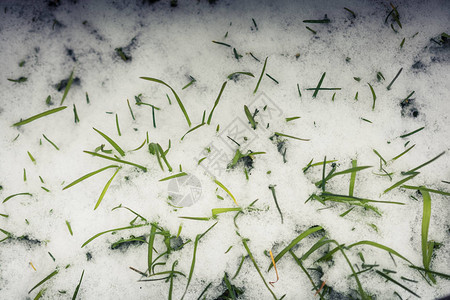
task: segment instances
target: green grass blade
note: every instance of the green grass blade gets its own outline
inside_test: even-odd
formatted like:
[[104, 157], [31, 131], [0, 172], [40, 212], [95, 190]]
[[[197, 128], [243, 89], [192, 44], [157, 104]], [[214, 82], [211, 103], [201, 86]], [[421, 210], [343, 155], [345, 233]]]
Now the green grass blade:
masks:
[[[350, 182], [349, 189], [349, 196], [353, 196], [354, 194], [354, 188], [355, 184], [356, 176], [357, 171], [352, 171], [354, 172], [351, 172]], [[352, 160], [352, 168], [356, 168], [357, 166], [357, 160]]]
[[402, 259], [411, 264], [412, 264], [410, 260], [409, 260], [393, 249], [378, 243], [370, 241], [364, 240], [352, 244], [347, 247], [347, 249], [360, 245], [367, 245], [381, 249], [386, 251]]
[[139, 168], [145, 172], [147, 171], [147, 168], [141, 165], [119, 159], [112, 157], [89, 151], [82, 151], [88, 154], [110, 160], [117, 162], [134, 166]]
[[227, 82], [225, 81], [222, 86], [218, 96], [208, 117], [207, 124], [210, 125], [213, 113], [218, 104], [224, 89], [225, 89]]
[[[429, 242], [428, 239], [428, 235], [431, 216], [431, 197], [428, 191], [423, 189], [419, 189], [423, 197], [423, 213], [422, 220], [421, 241], [422, 249], [423, 267], [429, 271], [432, 256], [432, 252], [433, 248], [430, 249], [428, 246]], [[431, 273], [428, 273], [428, 276], [433, 283], [437, 283], [434, 277]]]
[[168, 168], [169, 172], [172, 172], [172, 168], [170, 164], [169, 163], [166, 158], [166, 154], [165, 153], [160, 145], [161, 144], [157, 144], [156, 146], [161, 156], [161, 157], [165, 163]]
[[170, 89], [174, 95], [180, 108], [182, 111], [185, 117], [189, 127], [191, 126], [191, 122], [189, 118], [188, 114], [181, 100], [173, 88], [163, 81], [155, 78], [145, 77], [139, 77], [142, 79], [154, 82], [159, 83], [164, 85]]
[[151, 229], [148, 244], [148, 274], [151, 275], [152, 266], [153, 260], [153, 248], [154, 242], [156, 235], [157, 225], [152, 223], [151, 225]]
[[110, 165], [106, 167], [105, 167], [89, 173], [81, 177], [64, 187], [63, 190], [67, 189], [90, 177], [99, 173], [110, 168], [117, 168], [120, 166], [114, 165]]
[[175, 270], [174, 272], [175, 267], [178, 263], [177, 259], [172, 265], [172, 267], [171, 272], [169, 277], [170, 281], [169, 290], [168, 300], [172, 300], [173, 286], [173, 281]]
[[63, 106], [43, 112], [31, 117], [21, 121], [13, 124], [14, 127], [24, 125], [38, 119], [46, 116], [63, 110], [67, 108], [67, 106]]
[[60, 271], [56, 270], [54, 271], [42, 280], [31, 289], [28, 293], [29, 294], [35, 289], [44, 283], [48, 280], [52, 278], [54, 276]]
[[[319, 291], [319, 287], [315, 284], [312, 278], [305, 268], [304, 267], [301, 261], [292, 251], [293, 250], [289, 250], [289, 252], [296, 262], [301, 268], [302, 270], [306, 275], [313, 286], [314, 290], [317, 292]], [[321, 300], [322, 299], [326, 299], [321, 295], [323, 294], [319, 293], [318, 294]]]
[[231, 192], [220, 182], [218, 180], [214, 179], [214, 182], [224, 190], [233, 200], [237, 206], [239, 206], [235, 198]]
[[440, 194], [444, 196], [450, 196], [450, 193], [448, 192], [441, 191], [433, 189], [431, 189], [421, 186], [422, 187], [416, 186], [402, 185], [401, 188], [417, 190], [426, 191], [426, 192]]
[[253, 93], [255, 94], [257, 91], [259, 87], [261, 81], [265, 72], [266, 65], [267, 63], [268, 57], [266, 57], [263, 68], [258, 81], [254, 91]]
[[214, 219], [218, 214], [229, 212], [238, 211], [242, 211], [242, 209], [240, 208], [215, 208], [213, 209], [212, 210], [212, 215]]
[[326, 72], [324, 72], [321, 77], [317, 86], [315, 89], [315, 90], [313, 94], [313, 98], [316, 98], [317, 95], [319, 90], [326, 75]]
[[69, 232], [71, 235], [72, 236], [73, 236], [73, 232], [69, 221], [66, 220], [65, 222], [68, 228]]
[[99, 233], [93, 236], [86, 241], [81, 247], [82, 248], [84, 247], [95, 239], [102, 235], [103, 235], [110, 232], [125, 230], [130, 229], [146, 226], [149, 224], [138, 224], [140, 225], [135, 225], [119, 228], [109, 230], [102, 232]]
[[246, 239], [242, 239], [242, 242], [252, 262], [258, 273], [262, 279], [265, 285], [275, 300], [277, 300], [277, 298], [276, 296], [267, 283], [254, 258], [247, 244]]
[[73, 69], [72, 71], [69, 78], [67, 85], [66, 85], [64, 93], [62, 99], [60, 103], [60, 107], [62, 105], [71, 87], [73, 81], [73, 77], [74, 71]]
[[[302, 233], [297, 237], [293, 240], [292, 240], [290, 244], [286, 247], [274, 258], [276, 264], [276, 262], [277, 262], [291, 249], [303, 239], [311, 234], [324, 229], [320, 226], [314, 226], [316, 227], [312, 227]], [[273, 266], [273, 264], [271, 263], [268, 269], [268, 272]]]
[[118, 114], [116, 114], [115, 118], [116, 122], [116, 126], [118, 133], [119, 136], [121, 136], [121, 133], [119, 123]]
[[78, 292], [82, 282], [84, 274], [84, 269], [81, 275], [81, 277], [72, 297], [72, 300], [75, 300], [77, 296]]
[[414, 173], [421, 168], [431, 163], [436, 160], [440, 157], [445, 154], [445, 151], [444, 151], [437, 156], [430, 160], [415, 168], [406, 172], [402, 173], [404, 175], [410, 175]]
[[250, 111], [249, 112], [249, 108], [245, 105], [244, 106], [244, 111], [248, 120], [251, 125], [252, 129], [256, 130], [256, 124], [257, 124], [254, 119]]
[[5, 198], [2, 203], [4, 203], [11, 199], [12, 198], [17, 196], [24, 195], [32, 196], [32, 194], [30, 193], [26, 193], [27, 192], [23, 193], [19, 193], [11, 195]]
[[56, 150], [60, 150], [58, 147], [58, 146], [45, 136], [45, 134], [43, 134], [44, 139], [48, 141]]
[[112, 145], [119, 153], [122, 157], [125, 156], [125, 153], [120, 146], [109, 137], [107, 135], [100, 131], [95, 128], [92, 128], [98, 133]]
[[252, 73], [248, 72], [234, 72], [227, 76], [227, 78], [231, 80], [234, 76], [239, 75], [246, 75], [251, 77], [255, 77], [254, 76]]
[[426, 272], [427, 273], [442, 277], [442, 278], [449, 279], [450, 281], [450, 275], [449, 275], [442, 273], [430, 270], [429, 270], [419, 267], [411, 265], [409, 267], [417, 270]]
[[195, 130], [201, 127], [207, 123], [202, 122], [202, 123], [188, 130], [181, 138], [182, 141], [186, 135]]
[[391, 159], [391, 161], [395, 161], [396, 160], [411, 150], [411, 149], [415, 147], [415, 143], [414, 145], [404, 151], [398, 155]]
[[411, 290], [399, 282], [395, 280], [389, 276], [377, 270], [375, 270], [375, 272], [389, 281], [390, 281], [401, 287], [410, 293], [419, 298], [421, 297], [415, 293]]
[[188, 174], [184, 172], [183, 172], [176, 174], [163, 178], [159, 180], [160, 182], [169, 180], [175, 178], [181, 177], [183, 176], [187, 176]]
[[401, 73], [403, 69], [402, 67], [398, 72], [394, 78], [387, 87], [387, 90], [390, 90], [391, 88], [391, 87]]
[[412, 135], [424, 129], [426, 127], [422, 127], [420, 128], [419, 128], [411, 132], [400, 136], [400, 138], [404, 138]]
[[372, 110], [376, 109], [375, 108], [376, 98], [377, 98], [374, 90], [371, 84], [369, 82], [368, 84], [369, 86], [372, 94], [373, 100]]
[[133, 120], [135, 120], [135, 117], [131, 107], [128, 98], [127, 100], [127, 104], [131, 115]]
[[195, 266], [197, 249], [200, 239], [214, 227], [217, 223], [217, 222], [214, 224], [205, 231], [204, 233], [200, 234], [197, 235], [194, 244], [193, 258], [192, 260], [189, 274], [187, 284], [185, 290], [181, 299], [185, 299], [184, 298], [186, 294], [192, 278]]
[[122, 167], [118, 167], [113, 175], [108, 181], [102, 191], [96, 204], [94, 208], [94, 210], [96, 210], [100, 204], [106, 193], [113, 180], [121, 168]]
[[310, 139], [306, 139], [300, 138], [293, 136], [278, 132], [274, 132], [275, 135], [280, 136], [281, 136], [294, 139], [304, 141], [310, 141]]
[[384, 194], [395, 188], [412, 179], [420, 173], [416, 173], [412, 175], [397, 182], [385, 190], [383, 193]]

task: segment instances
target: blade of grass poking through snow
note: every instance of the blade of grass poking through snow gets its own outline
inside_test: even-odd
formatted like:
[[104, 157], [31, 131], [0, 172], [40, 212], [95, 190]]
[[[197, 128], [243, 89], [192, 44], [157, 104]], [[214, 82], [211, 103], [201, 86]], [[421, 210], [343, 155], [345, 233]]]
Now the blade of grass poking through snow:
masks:
[[421, 186], [416, 186], [402, 185], [401, 188], [410, 189], [415, 190], [426, 191], [430, 193], [434, 193], [439, 194], [446, 196], [450, 196], [450, 194], [449, 192], [445, 192], [433, 189], [431, 189]]
[[186, 135], [195, 130], [201, 127], [207, 123], [203, 123], [202, 121], [202, 123], [188, 130], [181, 138], [182, 141]]
[[171, 171], [172, 173], [172, 168], [168, 161], [167, 161], [165, 152], [163, 150], [159, 143], [157, 145], [156, 143], [157, 151], [158, 149], [160, 156], [161, 154], [161, 157], [165, 163], [170, 173]]
[[249, 248], [247, 243], [248, 239], [244, 239], [243, 237], [242, 242], [255, 268], [262, 279], [264, 283], [264, 284], [267, 288], [275, 300], [277, 300], [277, 298], [273, 291], [272, 291], [270, 287], [267, 283], [264, 277], [255, 260]]
[[30, 193], [16, 193], [18, 194], [14, 194], [9, 196], [4, 199], [2, 203], [4, 203], [11, 199], [11, 198], [22, 195], [32, 196], [32, 194]]
[[387, 162], [386, 161], [377, 150], [373, 149], [373, 151], [380, 159], [380, 166], [382, 161], [386, 166]]
[[82, 151], [88, 154], [110, 160], [117, 162], [134, 166], [139, 168], [145, 172], [147, 171], [147, 168], [141, 165], [115, 158], [116, 157], [111, 157], [93, 152], [84, 150], [86, 151]]
[[[285, 254], [302, 240], [311, 234], [324, 229], [320, 226], [314, 226], [316, 227], [312, 227], [302, 233], [297, 237], [293, 240], [292, 240], [290, 244], [281, 251], [275, 258], [275, 262], [278, 262]], [[268, 269], [269, 272], [273, 265], [271, 264]]]
[[78, 285], [77, 285], [73, 295], [72, 298], [72, 300], [75, 300], [77, 296], [78, 292], [82, 282], [84, 274], [84, 269], [83, 271], [80, 278]]
[[356, 18], [356, 14], [351, 10], [345, 7], [344, 8], [345, 10], [352, 14], [353, 17]]
[[27, 153], [31, 161], [35, 164], [36, 164], [36, 161], [32, 154], [28, 151], [27, 152]]
[[210, 125], [213, 113], [219, 102], [219, 101], [224, 89], [225, 89], [227, 82], [225, 81], [222, 86], [218, 96], [208, 117], [207, 124]]
[[189, 76], [191, 79], [191, 80], [187, 85], [182, 88], [182, 90], [186, 89], [188, 87], [197, 81], [196, 80], [196, 79], [189, 75]]
[[279, 206], [278, 203], [275, 191], [275, 186], [273, 185], [269, 185], [269, 189], [271, 190], [274, 201], [276, 205], [276, 207], [280, 215], [281, 219], [281, 223], [282, 225], [284, 221], [283, 219], [283, 215]]
[[73, 232], [69, 221], [66, 220], [65, 222], [68, 228], [70, 235], [73, 236]]
[[372, 94], [373, 100], [372, 110], [376, 109], [375, 108], [376, 98], [377, 98], [374, 90], [371, 84], [369, 82], [368, 84], [369, 86]]
[[131, 107], [128, 98], [127, 100], [127, 104], [131, 115], [133, 120], [135, 120], [135, 117]]
[[297, 116], [295, 117], [291, 117], [285, 118], [286, 122], [289, 122], [300, 118], [302, 117]]
[[73, 81], [73, 77], [74, 71], [73, 69], [70, 75], [69, 79], [65, 88], [65, 89], [62, 99], [60, 103], [60, 107], [62, 105], [71, 87]]
[[299, 95], [300, 99], [302, 96], [300, 89], [299, 84], [297, 84], [297, 88]]
[[28, 293], [29, 294], [35, 289], [50, 279], [54, 276], [60, 271], [56, 270], [54, 271], [42, 280], [31, 289]]
[[234, 77], [238, 75], [246, 75], [251, 77], [255, 77], [254, 76], [252, 73], [248, 72], [234, 72], [227, 76], [227, 78], [231, 80]]
[[119, 136], [121, 136], [121, 133], [119, 123], [118, 114], [115, 115], [116, 126], [118, 133]]
[[119, 153], [122, 157], [125, 156], [125, 153], [120, 146], [109, 137], [107, 135], [100, 131], [95, 128], [92, 128], [98, 133], [112, 145]]
[[408, 152], [413, 148], [415, 147], [415, 144], [409, 148], [398, 155], [391, 159], [391, 161], [395, 161], [396, 160]]
[[155, 78], [145, 77], [139, 77], [142, 79], [154, 82], [159, 83], [164, 85], [170, 89], [174, 95], [180, 108], [182, 111], [185, 117], [189, 127], [191, 126], [191, 122], [189, 118], [188, 114], [181, 100], [173, 88], [163, 81]]
[[237, 300], [234, 290], [229, 280], [226, 271], [223, 278], [223, 280], [228, 290], [232, 300]]
[[[351, 173], [349, 189], [349, 196], [353, 196], [354, 194], [354, 189], [356, 177], [356, 171], [352, 172]], [[357, 160], [352, 160], [352, 168], [356, 168], [357, 166]]]
[[213, 43], [221, 45], [228, 47], [230, 47], [232, 46], [226, 43], [216, 41], [212, 41]]
[[113, 180], [119, 171], [122, 167], [118, 167], [113, 175], [108, 181], [102, 191], [96, 204], [94, 208], [94, 210], [96, 210], [98, 206], [99, 206], [107, 191]]
[[274, 132], [275, 135], [280, 136], [281, 136], [294, 139], [304, 141], [310, 141], [310, 139], [305, 139], [296, 137], [282, 133], [278, 132]]
[[317, 87], [316, 87], [312, 97], [315, 98], [316, 98], [317, 95], [324, 79], [326, 75], [326, 72], [324, 72], [321, 77], [321, 79], [320, 79], [318, 84]]
[[450, 275], [434, 271], [430, 270], [427, 270], [423, 268], [411, 265], [411, 266], [408, 267], [421, 271], [425, 271], [424, 272], [438, 276], [439, 276], [446, 279], [450, 279]]
[[73, 104], [74, 121], [75, 123], [79, 123], [80, 122], [77, 111], [75, 104]]
[[233, 200], [236, 205], [239, 206], [235, 198], [232, 194], [222, 183], [215, 179], [214, 178], [214, 182], [224, 190]]
[[44, 139], [48, 141], [56, 150], [60, 150], [58, 147], [58, 146], [45, 136], [45, 134], [43, 134]]
[[279, 82], [274, 78], [267, 73], [266, 72], [266, 76], [267, 76], [271, 79], [277, 84], [279, 84]]
[[156, 235], [157, 225], [153, 223], [151, 223], [151, 229], [148, 244], [148, 275], [151, 275], [152, 266], [153, 262], [153, 248], [154, 242]]
[[326, 16], [324, 19], [316, 20], [303, 20], [303, 23], [330, 23], [330, 18], [329, 20]]
[[194, 245], [193, 257], [191, 265], [187, 283], [185, 290], [181, 298], [183, 300], [187, 292], [189, 286], [192, 279], [193, 274], [195, 266], [196, 256], [196, 255], [198, 244], [202, 237], [206, 235], [215, 225], [216, 227], [217, 222], [214, 224], [205, 231], [204, 233], [200, 234], [197, 235], [195, 240]]
[[387, 87], [387, 90], [390, 90], [391, 88], [391, 87], [396, 80], [402, 71], [403, 69], [402, 67], [398, 72], [394, 78]]
[[110, 165], [106, 167], [105, 167], [89, 173], [81, 177], [64, 187], [63, 190], [67, 189], [90, 177], [99, 173], [110, 168], [117, 168], [120, 166], [114, 165]]
[[424, 129], [426, 127], [422, 127], [420, 128], [415, 130], [411, 132], [400, 136], [400, 138], [404, 138], [414, 134]]
[[389, 276], [385, 274], [384, 273], [377, 270], [375, 270], [375, 272], [389, 281], [390, 281], [401, 287], [410, 293], [419, 298], [421, 298], [421, 297], [405, 286], [399, 282], [395, 280]]
[[82, 248], [84, 247], [95, 239], [102, 235], [103, 235], [110, 232], [120, 231], [130, 229], [146, 226], [149, 224], [138, 224], [140, 225], [135, 225], [119, 228], [113, 229], [98, 233], [87, 240], [81, 247]]
[[263, 76], [265, 72], [266, 65], [267, 63], [268, 57], [266, 57], [263, 67], [263, 68], [258, 81], [254, 91], [253, 93], [255, 94], [256, 93], [258, 89]]
[[216, 208], [212, 209], [212, 217], [214, 218], [219, 214], [230, 212], [236, 211], [238, 212], [242, 211], [242, 209], [238, 207], [239, 208]]
[[14, 127], [24, 125], [31, 122], [43, 117], [47, 116], [54, 113], [61, 111], [67, 108], [67, 106], [63, 106], [61, 107], [60, 107], [43, 112], [31, 117], [21, 121], [13, 124]]
[[180, 177], [188, 175], [187, 173], [183, 172], [170, 176], [166, 177], [159, 180], [160, 182], [169, 180], [171, 179]]
[[306, 275], [313, 286], [313, 288], [318, 294], [320, 298], [321, 299], [325, 299], [319, 291], [319, 287], [316, 286], [312, 278], [305, 268], [304, 267], [301, 261], [292, 251], [293, 250], [289, 250], [289, 252], [296, 262], [301, 268], [302, 270]]
[[252, 129], [256, 130], [256, 124], [257, 124], [254, 119], [251, 113], [246, 105], [244, 105], [244, 111], [248, 120], [251, 125]]
[[[423, 197], [423, 214], [422, 221], [421, 240], [422, 250], [423, 266], [426, 270], [430, 270], [430, 264], [432, 257], [434, 246], [434, 242], [428, 240], [428, 235], [431, 216], [431, 197], [428, 191], [423, 189], [419, 189]], [[437, 283], [434, 277], [431, 273], [427, 273], [430, 280], [434, 283]]]
[[178, 263], [178, 260], [177, 260], [172, 264], [172, 268], [169, 277], [170, 284], [169, 285], [169, 291], [168, 300], [172, 300], [173, 286], [173, 281], [175, 270], [174, 272], [175, 267]]
[[409, 175], [417, 173], [416, 171], [425, 166], [431, 163], [439, 158], [446, 153], [444, 151], [432, 159], [413, 169], [406, 172], [402, 172], [402, 175]]

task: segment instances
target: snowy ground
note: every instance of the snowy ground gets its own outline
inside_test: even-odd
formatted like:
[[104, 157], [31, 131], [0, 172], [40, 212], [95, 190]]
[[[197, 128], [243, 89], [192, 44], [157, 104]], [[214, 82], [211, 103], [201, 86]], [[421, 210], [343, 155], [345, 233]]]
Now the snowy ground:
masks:
[[[0, 200], [0, 299], [66, 299], [73, 296], [84, 269], [84, 276], [76, 296], [82, 299], [171, 299], [197, 299], [203, 291], [206, 299], [230, 299], [237, 293], [240, 299], [320, 299], [313, 294], [325, 283], [320, 293], [324, 299], [366, 298], [391, 299], [438, 298], [450, 294], [450, 282], [443, 275], [430, 276], [409, 266], [450, 274], [450, 232], [449, 195], [450, 167], [449, 40], [450, 1], [394, 1], [395, 11], [388, 1], [219, 1], [214, 4], [204, 1], [162, 1], [152, 4], [139, 1], [60, 1], [0, 1], [0, 91]], [[171, 88], [139, 77], [161, 79], [174, 89], [192, 122], [190, 128]], [[63, 106], [67, 108], [20, 126], [11, 126], [36, 114]], [[293, 257], [300, 259], [320, 239], [325, 244], [301, 262], [314, 284]], [[328, 261], [315, 261], [337, 246], [330, 239], [340, 244], [354, 271], [340, 250]], [[108, 168], [64, 190], [67, 185], [86, 174], [111, 165], [121, 166]], [[190, 129], [207, 122], [223, 83], [227, 83], [209, 122], [182, 137]], [[398, 187], [385, 191], [400, 180], [412, 177], [403, 185], [422, 186], [432, 190]], [[82, 152], [89, 151], [135, 163], [141, 168]], [[265, 153], [243, 157], [231, 167], [237, 148], [245, 156], [249, 151]], [[269, 285], [277, 276], [271, 265], [270, 250], [276, 260], [279, 282]], [[97, 209], [93, 210], [104, 187], [117, 171]], [[353, 164], [373, 167], [342, 174], [337, 173], [351, 168]], [[335, 168], [335, 177], [323, 181], [323, 159], [327, 159], [325, 177]], [[155, 145], [160, 144], [173, 170], [169, 172], [162, 156]], [[130, 228], [104, 234], [81, 246], [97, 233], [124, 227]], [[212, 218], [214, 208], [235, 208]], [[432, 254], [421, 246], [431, 241], [436, 242]], [[363, 202], [360, 198], [405, 204]], [[337, 88], [333, 90], [314, 90], [323, 76], [321, 88]], [[431, 218], [426, 217], [428, 201], [431, 196]], [[108, 136], [123, 155], [94, 128]], [[164, 181], [159, 180], [179, 173], [184, 176]], [[356, 197], [360, 199], [330, 196], [325, 193]], [[321, 20], [328, 23], [307, 23], [303, 20]], [[396, 159], [392, 159], [414, 145], [411, 150]], [[50, 278], [29, 292], [49, 274]], [[66, 85], [73, 70], [72, 85]], [[251, 72], [238, 75], [226, 77], [235, 72]], [[415, 168], [445, 153], [419, 169]], [[348, 247], [359, 241], [374, 241]], [[169, 249], [171, 254], [155, 258]], [[154, 269], [147, 278], [149, 263]], [[401, 68], [398, 78], [387, 88]], [[155, 251], [148, 251], [152, 240]], [[234, 199], [220, 185], [228, 189]]]

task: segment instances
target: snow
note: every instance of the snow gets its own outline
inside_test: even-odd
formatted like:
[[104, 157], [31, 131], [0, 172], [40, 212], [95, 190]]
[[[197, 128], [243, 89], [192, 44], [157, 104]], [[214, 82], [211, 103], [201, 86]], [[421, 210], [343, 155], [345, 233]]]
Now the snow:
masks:
[[[225, 272], [233, 285], [243, 290], [242, 299], [272, 299], [249, 257], [233, 280], [242, 256], [248, 255], [241, 240], [246, 237], [251, 251], [267, 283], [276, 279], [274, 270], [266, 271], [271, 262], [269, 251], [276, 255], [300, 234], [312, 226], [321, 225], [327, 237], [347, 246], [364, 239], [388, 246], [422, 268], [422, 196], [415, 191], [397, 188], [383, 194], [389, 186], [406, 177], [400, 173], [414, 168], [445, 151], [439, 159], [420, 169], [420, 174], [405, 184], [448, 191], [450, 178], [449, 139], [449, 47], [432, 42], [449, 30], [450, 5], [448, 1], [395, 1], [403, 28], [399, 28], [392, 17], [383, 22], [392, 8], [388, 1], [251, 1], [180, 1], [175, 8], [168, 2], [124, 1], [1, 1], [0, 6], [0, 88], [2, 92], [0, 103], [0, 200], [25, 191], [33, 196], [16, 196], [0, 205], [0, 229], [13, 234], [0, 245], [0, 299], [33, 299], [43, 287], [45, 299], [64, 299], [72, 296], [84, 269], [84, 276], [78, 295], [80, 299], [105, 299], [111, 298], [160, 299], [168, 297], [169, 281], [147, 282], [129, 266], [146, 273], [148, 249], [147, 243], [111, 250], [111, 244], [123, 238], [144, 236], [148, 242], [151, 225], [106, 234], [81, 247], [91, 237], [103, 231], [129, 226], [135, 215], [124, 208], [111, 210], [122, 204], [176, 236], [181, 225], [182, 242], [192, 241], [160, 260], [155, 272], [169, 271], [176, 260], [176, 270], [186, 275], [174, 277], [173, 298], [180, 299], [185, 290], [192, 260], [196, 236], [218, 222], [198, 243], [194, 273], [184, 299], [196, 299], [210, 282], [205, 298], [215, 299], [227, 289], [222, 280]], [[327, 203], [327, 209], [316, 200], [304, 201], [322, 191], [313, 184], [322, 179], [322, 166], [311, 167], [305, 174], [301, 168], [324, 160], [337, 160], [337, 172], [350, 168], [352, 159], [357, 159], [358, 166], [374, 166], [356, 173], [355, 196], [369, 199], [402, 202], [406, 205], [376, 204], [383, 216], [358, 207], [342, 218], [349, 205]], [[394, 263], [387, 252], [364, 244], [345, 251], [354, 268], [363, 266], [358, 251], [364, 255], [367, 264], [377, 264], [376, 270], [396, 270], [390, 275], [426, 300], [450, 295], [450, 282], [438, 276], [432, 286], [397, 256]], [[302, 262], [307, 269], [321, 267], [323, 274], [309, 270], [317, 286], [323, 282], [334, 291], [325, 298], [356, 296], [357, 284], [345, 259], [338, 251], [331, 262], [313, 263], [331, 247], [325, 246]], [[429, 239], [442, 244], [434, 253], [430, 269], [447, 274], [450, 269], [449, 214], [448, 196], [433, 193]], [[277, 263], [280, 280], [271, 288], [279, 299], [313, 299], [315, 293], [309, 280], [288, 252]], [[395, 291], [405, 300], [415, 296], [392, 282], [388, 282], [372, 270], [358, 275], [365, 292], [380, 299], [393, 299]], [[181, 172], [180, 167], [200, 183], [181, 188], [182, 193], [193, 191], [199, 200], [192, 205], [176, 209], [170, 199], [174, 182], [158, 180]], [[145, 166], [148, 171], [85, 154], [105, 143], [105, 149], [115, 149], [92, 128], [103, 131], [127, 152], [123, 159]], [[171, 86], [180, 97], [194, 126], [201, 124], [204, 111], [208, 117], [224, 81], [228, 81], [210, 122], [181, 138], [190, 128], [170, 88], [138, 78], [143, 76], [161, 79]], [[66, 109], [19, 127], [10, 126], [18, 121], [59, 106], [65, 89], [57, 91], [56, 86], [73, 72], [75, 79], [64, 102]], [[106, 170], [63, 191], [64, 186], [86, 174], [112, 164], [123, 166], [112, 182], [97, 210], [93, 208], [114, 169]], [[218, 179], [233, 195], [244, 212], [233, 223], [234, 212], [220, 214], [215, 220], [203, 221], [184, 219], [179, 217], [210, 217], [212, 208], [237, 207], [229, 195], [213, 181]], [[227, 169], [238, 147], [227, 135], [240, 144], [240, 151], [266, 152], [255, 157], [247, 181], [242, 163]], [[150, 143], [159, 143], [165, 151], [171, 145], [167, 158], [174, 170], [161, 169], [155, 156], [149, 154], [147, 142], [140, 150], [130, 152], [144, 142], [148, 133]], [[326, 184], [327, 192], [348, 196], [350, 174], [335, 177]], [[310, 235], [291, 250], [300, 258], [324, 233]], [[388, 161], [414, 144], [414, 149], [395, 161], [382, 166], [394, 176], [379, 176], [380, 161], [373, 148]], [[279, 137], [284, 143], [286, 164], [277, 147], [274, 131], [311, 141]], [[244, 112], [244, 104], [256, 113], [257, 130], [252, 129]], [[253, 93], [267, 56], [266, 73], [278, 80], [279, 85], [264, 74], [257, 92]], [[134, 104], [139, 93], [143, 102], [155, 105], [156, 129], [153, 125], [151, 106]], [[322, 90], [313, 98], [314, 89], [325, 71], [322, 87], [342, 89], [332, 91]], [[29, 289], [56, 269], [60, 272], [30, 293]], [[156, 235], [154, 248], [160, 253], [166, 251], [162, 235]], [[414, 90], [413, 103], [403, 111], [399, 103]], [[241, 75], [235, 80], [227, 80], [229, 73], [250, 71], [255, 77]], [[325, 15], [332, 21], [328, 24], [302, 23], [307, 19], [323, 19]], [[283, 221], [276, 207], [269, 185], [274, 185]], [[120, 47], [131, 60], [123, 61], [115, 49]], [[385, 89], [400, 69], [404, 68], [390, 90]], [[399, 137], [423, 126], [423, 130], [405, 138]], [[43, 134], [60, 147], [59, 152], [43, 138]], [[374, 110], [369, 82], [377, 96]], [[27, 82], [15, 83], [7, 80], [27, 77]], [[116, 113], [120, 122], [121, 137], [116, 130]], [[73, 104], [81, 122], [74, 123]], [[128, 98], [136, 120], [132, 119], [127, 103]], [[69, 221], [74, 235], [69, 234], [65, 221]], [[184, 89], [191, 76], [197, 81]], [[377, 81], [377, 72], [383, 73], [385, 80]], [[243, 57], [236, 60], [233, 48]], [[284, 119], [297, 116], [301, 118], [288, 122]], [[28, 150], [36, 160], [35, 164], [29, 159]], [[408, 109], [418, 109], [415, 118]], [[344, 7], [356, 12], [355, 19]], [[246, 209], [255, 199], [254, 210]], [[230, 44], [228, 48], [211, 40]], [[418, 281], [402, 281], [401, 276]], [[45, 103], [50, 94], [52, 105]], [[138, 218], [134, 224], [145, 224]]]

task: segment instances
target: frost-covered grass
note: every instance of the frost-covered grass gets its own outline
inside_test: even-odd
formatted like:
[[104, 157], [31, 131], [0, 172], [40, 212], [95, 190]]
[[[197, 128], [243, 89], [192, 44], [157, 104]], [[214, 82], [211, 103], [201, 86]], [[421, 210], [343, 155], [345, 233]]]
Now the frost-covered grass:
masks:
[[103, 299], [131, 297], [137, 299], [388, 299], [439, 298], [450, 294], [449, 153], [449, 30], [450, 4], [446, 1], [307, 1], [215, 1], [189, 1], [88, 1], [2, 1], [0, 24], [0, 85], [2, 92], [0, 104], [0, 299], [68, 299]]

